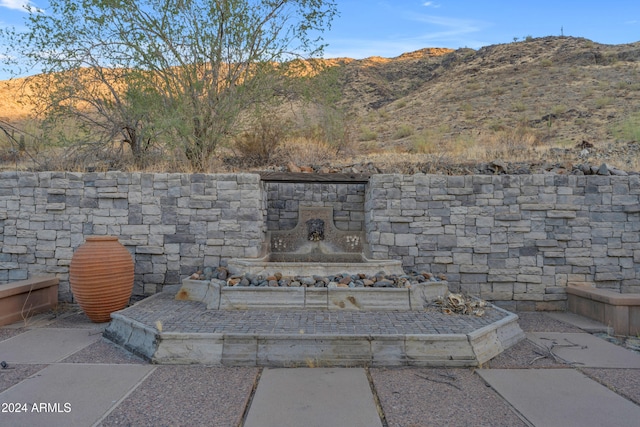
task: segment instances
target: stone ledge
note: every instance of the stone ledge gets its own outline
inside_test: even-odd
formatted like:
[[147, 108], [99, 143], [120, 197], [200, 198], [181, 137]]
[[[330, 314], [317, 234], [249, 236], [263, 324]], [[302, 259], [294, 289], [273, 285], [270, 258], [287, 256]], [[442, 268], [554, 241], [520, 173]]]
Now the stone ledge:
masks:
[[[477, 367], [523, 339], [524, 335], [517, 322], [518, 316], [497, 308], [493, 321], [481, 322], [454, 316], [443, 320], [428, 313], [409, 315], [421, 319], [419, 326], [414, 319], [399, 329], [396, 322], [403, 322], [408, 314], [384, 312], [368, 314], [334, 314], [333, 321], [317, 310], [313, 316], [324, 318], [310, 322], [302, 310], [257, 310], [240, 317], [232, 315], [233, 311], [215, 315], [217, 319], [212, 325], [204, 315], [199, 303], [183, 303], [174, 300], [170, 295], [160, 293], [112, 315], [112, 321], [105, 332], [105, 337], [152, 362], [162, 364], [192, 364], [197, 363], [213, 365], [289, 367], [302, 366], [411, 366], [438, 367]], [[325, 327], [340, 318], [350, 319], [351, 325], [331, 331]], [[287, 320], [279, 329], [262, 328], [273, 321], [274, 317], [286, 316]], [[424, 325], [438, 323], [451, 331], [447, 333], [428, 332]], [[391, 318], [380, 322], [377, 332], [372, 332], [367, 316], [378, 319], [387, 317]]]
[[0, 326], [10, 324], [22, 320], [27, 321], [30, 316], [53, 309], [57, 306], [58, 300], [58, 290], [59, 278], [52, 276], [40, 277], [0, 285]]
[[336, 310], [421, 310], [428, 304], [440, 296], [444, 296], [448, 290], [446, 281], [421, 283], [410, 288], [313, 288], [299, 287], [295, 288], [263, 287], [232, 287], [222, 286], [217, 280], [205, 280], [183, 279], [181, 288], [175, 297], [177, 300], [202, 302], [206, 304], [208, 309], [228, 309], [293, 308], [302, 309], [306, 308]]
[[613, 328], [614, 334], [631, 336], [640, 334], [640, 294], [622, 294], [611, 290], [586, 287], [567, 286], [568, 304], [568, 310], [573, 313], [595, 320], [609, 327]]

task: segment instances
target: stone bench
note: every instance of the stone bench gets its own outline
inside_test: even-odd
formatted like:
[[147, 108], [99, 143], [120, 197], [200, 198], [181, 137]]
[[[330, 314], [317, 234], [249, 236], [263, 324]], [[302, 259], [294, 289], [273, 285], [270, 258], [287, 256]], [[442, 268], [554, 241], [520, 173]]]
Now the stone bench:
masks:
[[640, 294], [629, 294], [619, 293], [612, 290], [587, 287], [567, 286], [568, 304], [568, 308], [570, 312], [598, 321], [607, 326], [613, 328], [614, 334], [620, 335], [633, 336], [640, 334]]
[[52, 276], [45, 276], [4, 284], [0, 284], [0, 326], [10, 324], [19, 321], [27, 321], [30, 316], [53, 309], [57, 306], [58, 300], [58, 290], [59, 278]]

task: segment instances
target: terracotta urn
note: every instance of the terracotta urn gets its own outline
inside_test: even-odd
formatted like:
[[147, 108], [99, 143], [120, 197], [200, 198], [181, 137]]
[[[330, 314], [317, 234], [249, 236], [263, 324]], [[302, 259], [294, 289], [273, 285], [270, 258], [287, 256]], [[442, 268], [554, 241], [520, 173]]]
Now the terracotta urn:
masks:
[[119, 242], [117, 236], [89, 236], [83, 245], [78, 248], [73, 255], [69, 269], [69, 279], [72, 293], [80, 306], [92, 322], [100, 323], [110, 321], [111, 313], [125, 308], [129, 300], [133, 289], [134, 275], [134, 263], [129, 251]]

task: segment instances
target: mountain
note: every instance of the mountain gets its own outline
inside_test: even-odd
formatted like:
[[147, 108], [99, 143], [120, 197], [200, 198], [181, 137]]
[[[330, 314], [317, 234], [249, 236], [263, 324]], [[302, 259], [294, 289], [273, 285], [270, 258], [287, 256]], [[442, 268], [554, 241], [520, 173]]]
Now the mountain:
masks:
[[[480, 170], [473, 164], [513, 164], [512, 171], [521, 166], [571, 171], [579, 163], [599, 166], [602, 162], [626, 171], [640, 171], [640, 42], [621, 45], [603, 45], [583, 38], [569, 37], [544, 37], [472, 49], [426, 48], [394, 58], [373, 57], [360, 60], [345, 58], [326, 60], [325, 64], [336, 73], [340, 96], [338, 103], [351, 142], [339, 150], [338, 156], [330, 159], [296, 157], [294, 163], [305, 163], [317, 169], [372, 171], [472, 173]], [[20, 81], [0, 82], [0, 119], [13, 122], [25, 119], [28, 109], [16, 104], [14, 93]], [[274, 158], [271, 170], [284, 170], [290, 158]], [[237, 162], [231, 169], [238, 170]]]

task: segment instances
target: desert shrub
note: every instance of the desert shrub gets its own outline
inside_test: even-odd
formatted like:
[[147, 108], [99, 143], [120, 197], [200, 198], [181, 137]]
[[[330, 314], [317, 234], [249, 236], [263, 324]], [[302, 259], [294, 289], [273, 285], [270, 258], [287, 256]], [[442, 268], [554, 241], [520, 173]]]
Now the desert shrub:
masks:
[[513, 111], [518, 112], [522, 112], [526, 111], [527, 108], [525, 103], [521, 101], [518, 101], [512, 104]]
[[337, 152], [336, 148], [325, 141], [321, 139], [308, 138], [304, 136], [294, 136], [283, 141], [275, 152], [273, 159], [280, 164], [294, 164], [299, 166], [306, 165], [320, 165], [329, 163], [336, 158]]
[[640, 141], [640, 112], [627, 118], [617, 125], [616, 126], [613, 133], [617, 138], [622, 139], [628, 141]]
[[376, 140], [378, 136], [377, 132], [367, 127], [364, 126], [360, 128], [359, 141], [371, 141]]
[[414, 128], [411, 126], [407, 124], [401, 124], [396, 130], [393, 135], [393, 139], [396, 139], [394, 140], [405, 138], [410, 136], [414, 134]]
[[262, 114], [255, 120], [247, 130], [234, 137], [234, 149], [237, 155], [246, 165], [253, 166], [263, 165], [268, 163], [278, 147], [286, 136], [290, 127], [289, 123], [279, 118], [274, 114]]
[[612, 97], [600, 97], [595, 100], [595, 106], [597, 109], [601, 109], [607, 106], [612, 104], [614, 102], [614, 98]]

